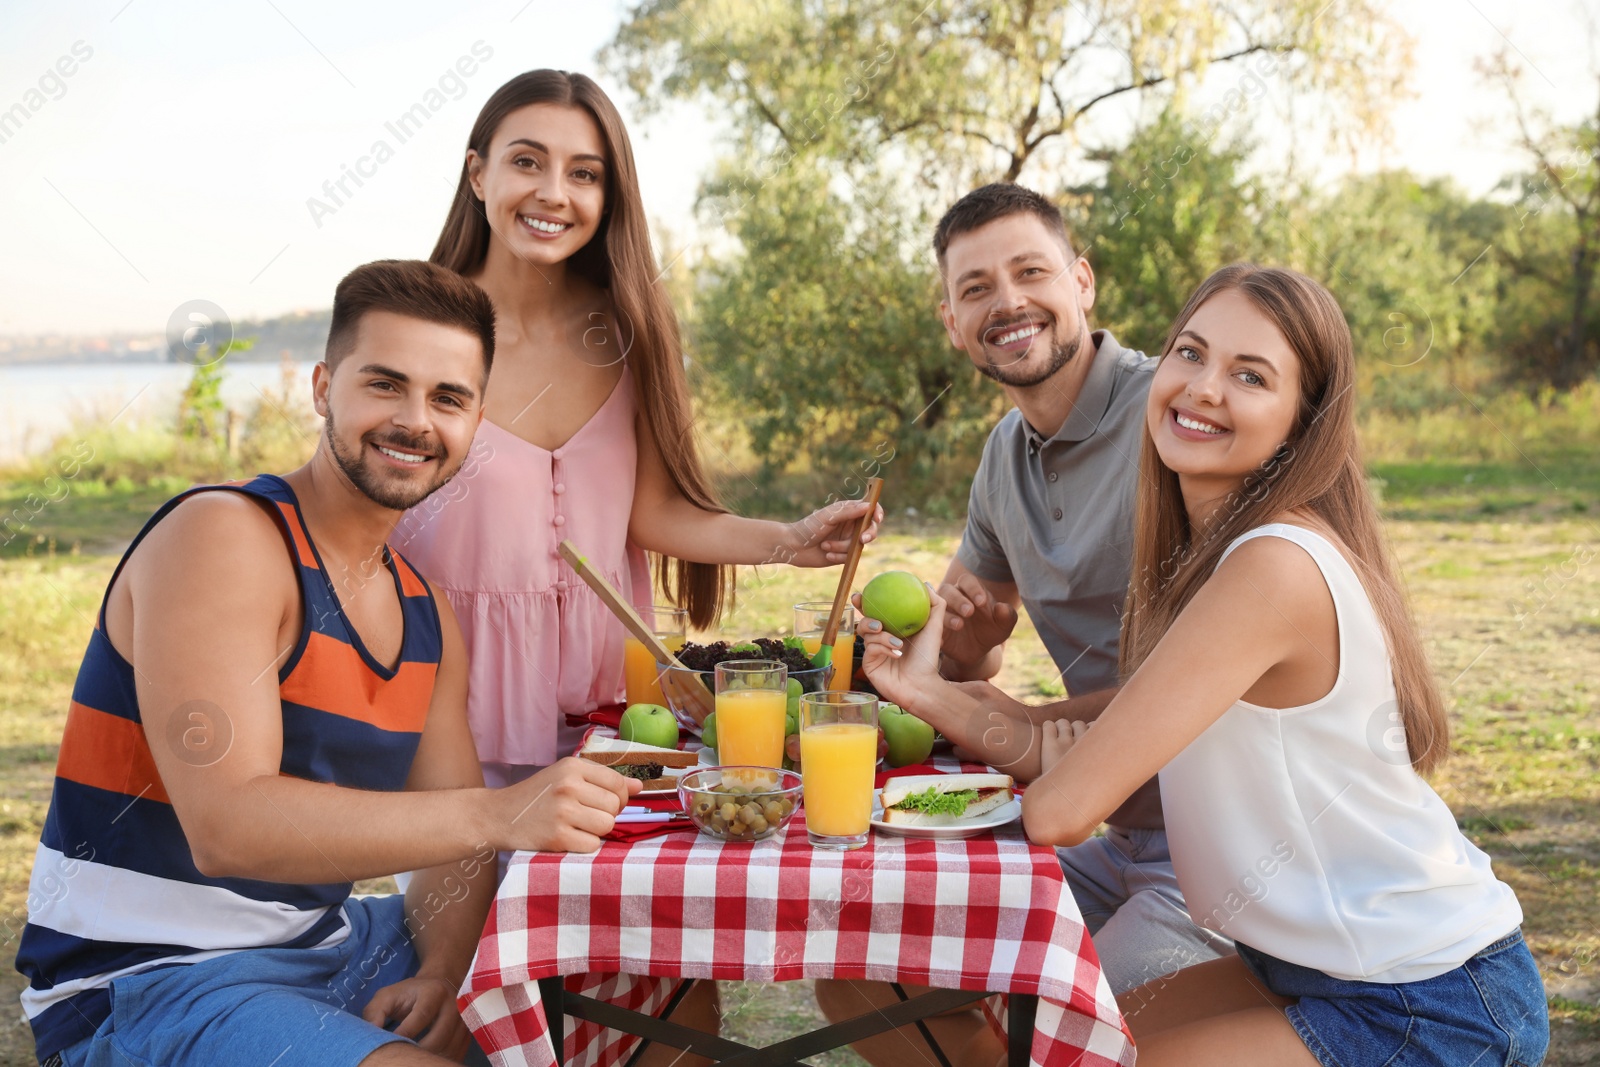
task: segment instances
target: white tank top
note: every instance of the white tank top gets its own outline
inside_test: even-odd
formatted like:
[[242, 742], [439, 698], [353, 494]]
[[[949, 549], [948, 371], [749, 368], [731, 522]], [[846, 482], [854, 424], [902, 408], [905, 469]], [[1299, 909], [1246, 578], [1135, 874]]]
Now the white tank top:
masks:
[[1339, 643], [1338, 676], [1330, 692], [1313, 703], [1289, 709], [1270, 709], [1239, 701], [1159, 772], [1172, 860], [1193, 921], [1270, 955], [1341, 979], [1393, 983], [1423, 980], [1448, 972], [1519, 926], [1523, 915], [1512, 889], [1494, 877], [1488, 857], [1461, 835], [1451, 811], [1410, 765], [1383, 630], [1357, 574], [1335, 546], [1314, 531], [1288, 524], [1268, 524], [1240, 536], [1222, 556], [1253, 537], [1278, 536], [1302, 547], [1319, 566], [1336, 607]]

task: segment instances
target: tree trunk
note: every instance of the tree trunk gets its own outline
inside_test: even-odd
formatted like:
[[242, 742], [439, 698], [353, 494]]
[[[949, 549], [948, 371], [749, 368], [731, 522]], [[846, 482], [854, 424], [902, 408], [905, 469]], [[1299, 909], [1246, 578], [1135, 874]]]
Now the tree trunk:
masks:
[[1580, 214], [1577, 219], [1580, 236], [1573, 253], [1573, 284], [1572, 315], [1560, 373], [1560, 388], [1572, 388], [1582, 380], [1587, 369], [1585, 363], [1587, 308], [1588, 295], [1593, 281], [1594, 265], [1591, 259], [1586, 226], [1588, 219]]

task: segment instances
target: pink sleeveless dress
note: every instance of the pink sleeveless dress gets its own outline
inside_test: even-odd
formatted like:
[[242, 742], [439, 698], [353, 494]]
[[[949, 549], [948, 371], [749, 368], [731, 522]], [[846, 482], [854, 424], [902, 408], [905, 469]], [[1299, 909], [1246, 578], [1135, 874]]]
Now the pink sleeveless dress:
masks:
[[558, 542], [568, 538], [623, 595], [642, 607], [652, 602], [646, 554], [626, 538], [636, 477], [635, 386], [627, 369], [604, 404], [564, 446], [548, 451], [485, 419], [457, 477], [403, 517], [390, 541], [447, 597], [459, 621], [470, 663], [468, 715], [478, 754], [492, 786], [515, 781], [575, 750], [584, 730], [566, 725], [567, 713], [582, 714], [623, 698], [623, 627], [557, 553]]

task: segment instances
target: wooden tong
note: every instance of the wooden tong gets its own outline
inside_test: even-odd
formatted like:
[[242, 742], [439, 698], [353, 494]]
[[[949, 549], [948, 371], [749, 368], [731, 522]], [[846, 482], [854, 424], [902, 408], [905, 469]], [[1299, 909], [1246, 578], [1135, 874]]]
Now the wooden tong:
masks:
[[813, 657], [813, 663], [819, 667], [831, 667], [833, 663], [833, 646], [836, 641], [864, 545], [861, 538], [871, 524], [879, 503], [884, 483], [881, 477], [868, 478], [865, 494], [868, 507], [863, 515], [851, 541], [830, 612], [817, 653]]
[[[589, 566], [585, 558], [570, 540], [562, 540], [558, 546], [558, 553], [634, 636], [653, 654], [657, 662], [688, 669], [642, 620], [632, 605], [603, 576]], [[658, 678], [664, 692], [669, 691], [679, 705], [700, 723], [715, 710], [714, 697], [697, 671], [682, 676], [667, 670]]]

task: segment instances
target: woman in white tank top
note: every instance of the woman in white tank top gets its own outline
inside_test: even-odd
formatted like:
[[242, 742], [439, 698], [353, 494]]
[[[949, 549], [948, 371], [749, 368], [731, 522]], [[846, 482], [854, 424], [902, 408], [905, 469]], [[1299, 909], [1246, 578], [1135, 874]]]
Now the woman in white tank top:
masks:
[[[1352, 342], [1339, 305], [1322, 286], [1295, 272], [1236, 264], [1214, 273], [1191, 297], [1172, 329], [1149, 396], [1140, 478], [1134, 566], [1121, 645], [1124, 686], [1095, 724], [1047, 723], [1040, 736], [1043, 772], [1024, 795], [1024, 824], [1036, 843], [1071, 846], [1087, 838], [1132, 791], [1159, 770], [1175, 869], [1195, 922], [1236, 939], [1240, 954], [1184, 969], [1121, 997], [1143, 1067], [1260, 1064], [1395, 1067], [1540, 1063], [1549, 1037], [1543, 983], [1520, 933], [1521, 907], [1423, 778], [1447, 753], [1447, 718], [1365, 487], [1354, 430]], [[881, 692], [908, 705], [968, 700], [936, 676], [943, 607], [936, 599], [934, 615], [918, 637], [904, 644], [869, 620], [865, 668]]]

